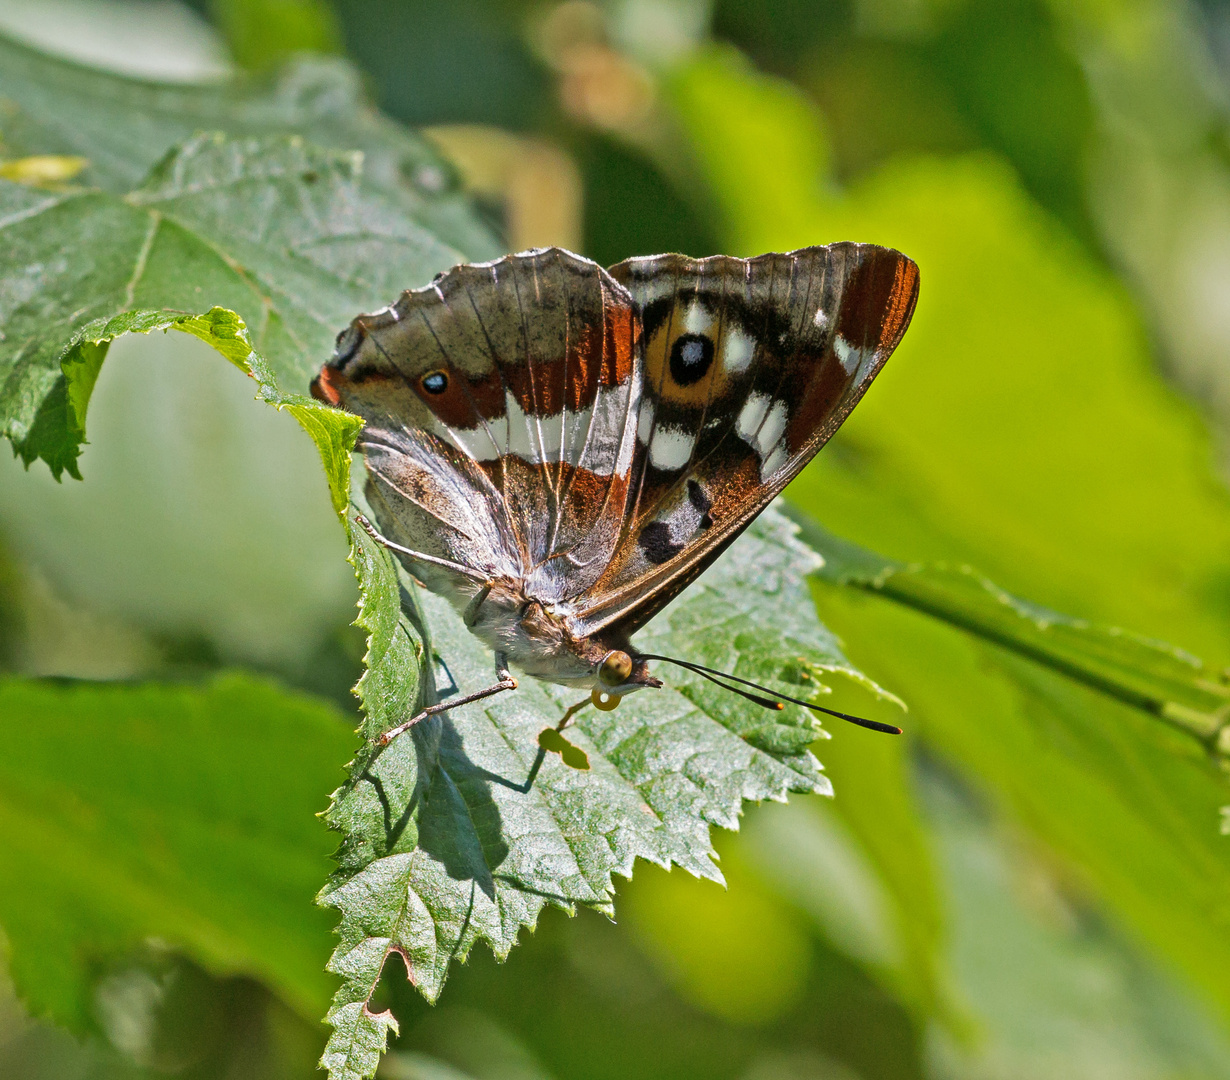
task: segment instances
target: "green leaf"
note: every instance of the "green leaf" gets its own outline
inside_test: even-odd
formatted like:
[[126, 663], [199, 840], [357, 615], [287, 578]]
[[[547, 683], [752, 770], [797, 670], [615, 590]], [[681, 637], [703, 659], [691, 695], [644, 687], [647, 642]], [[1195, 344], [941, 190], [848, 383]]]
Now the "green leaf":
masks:
[[[671, 92], [741, 252], [849, 239], [892, 244], [917, 260], [923, 277], [919, 307], [903, 345], [831, 446], [790, 488], [789, 498], [838, 533], [907, 563], [977, 566], [1003, 589], [1103, 626], [1130, 626], [1215, 658], [1230, 655], [1227, 597], [1230, 502], [1210, 472], [1211, 448], [1197, 416], [1168, 390], [1152, 369], [1139, 318], [1118, 284], [1030, 203], [1005, 165], [987, 156], [897, 161], [841, 197], [824, 187], [826, 177], [780, 178], [821, 159], [822, 137], [789, 88], [758, 75], [731, 53], [709, 53], [680, 70]], [[1113, 919], [1180, 971], [1228, 1016], [1230, 852], [1218, 830], [1218, 808], [1228, 801], [1225, 777], [1190, 737], [1104, 692], [1108, 681], [1205, 714], [1219, 690], [1191, 685], [1193, 666], [1140, 640], [1062, 624], [1034, 631], [974, 575], [936, 570], [893, 572], [886, 581], [913, 609], [869, 597], [863, 585], [823, 587], [823, 615], [840, 629], [852, 657], [911, 701], [911, 725], [931, 751], [958, 766], [971, 784], [1032, 835]], [[975, 641], [935, 618], [944, 601], [955, 605], [961, 619], [1032, 644], [1032, 659]], [[1054, 670], [1059, 661], [1103, 682], [1096, 690]]]
[[[83, 1030], [91, 1026], [93, 981], [103, 965], [153, 937], [187, 950], [215, 974], [246, 974], [263, 980], [308, 1020], [318, 1016], [331, 988], [318, 963], [329, 939], [328, 919], [309, 900], [328, 864], [331, 836], [314, 818], [352, 740], [337, 709], [242, 675], [227, 675], [206, 686], [67, 684], [0, 679], [0, 810], [0, 920], [8, 940], [12, 977], [29, 1010]], [[272, 758], [279, 760], [278, 784], [268, 783]]]
[[[667, 689], [630, 695], [614, 712], [581, 711], [567, 738], [587, 756], [585, 772], [548, 753], [539, 739], [580, 695], [526, 679], [516, 692], [450, 712], [396, 740], [374, 760], [374, 737], [408, 715], [414, 705], [404, 677], [425, 659], [414, 627], [431, 626], [433, 651], [442, 661], [440, 677], [464, 692], [489, 684], [494, 662], [445, 601], [430, 595], [406, 599], [400, 621], [394, 601], [398, 582], [389, 557], [355, 528], [363, 577], [371, 581], [360, 620], [372, 637], [363, 684], [365, 746], [328, 815], [343, 836], [338, 870], [320, 900], [341, 910], [340, 945], [330, 965], [344, 980], [329, 1017], [335, 1029], [324, 1060], [336, 1078], [371, 1076], [394, 1018], [367, 1008], [390, 954], [400, 955], [416, 987], [434, 1001], [452, 960], [464, 960], [476, 942], [485, 940], [502, 959], [548, 903], [572, 912], [578, 904], [613, 911], [613, 874], [629, 877], [637, 857], [721, 881], [708, 836], [711, 824], [734, 829], [744, 800], [784, 799], [788, 792], [831, 790], [808, 748], [822, 730], [812, 714], [796, 707], [768, 714], [688, 673], [669, 674]], [[815, 615], [804, 578], [819, 562], [795, 537], [795, 527], [770, 509], [742, 539], [638, 639], [639, 648], [667, 651], [807, 696], [825, 692], [819, 676], [835, 672], [878, 690], [850, 665]]]
[[[122, 197], [89, 188], [46, 191], [15, 184], [0, 185], [0, 229], [8, 256], [0, 266], [5, 338], [0, 345], [0, 412], [4, 430], [28, 462], [41, 456], [54, 470], [77, 474], [76, 459], [84, 435], [89, 395], [111, 339], [119, 333], [173, 328], [202, 337], [254, 378], [260, 397], [295, 414], [320, 448], [336, 509], [343, 514], [348, 503], [350, 454], [360, 421], [297, 394], [331, 351], [334, 334], [359, 311], [378, 309], [405, 288], [422, 283], [465, 256], [442, 242], [415, 217], [424, 200], [362, 178], [358, 155], [333, 153], [306, 144], [296, 137], [243, 139], [203, 134], [160, 161], [142, 186]], [[387, 665], [366, 675], [360, 688], [406, 716], [419, 699], [416, 658], [422, 651], [417, 631], [382, 643], [379, 632], [400, 620], [399, 586], [388, 559], [362, 533], [351, 555], [360, 574], [361, 617]], [[493, 253], [492, 243], [473, 227], [471, 258]]]
[[[111, 337], [131, 329], [146, 332], [161, 323], [156, 311], [194, 312], [220, 305], [237, 313], [252, 331], [251, 344], [268, 363], [252, 370], [268, 398], [275, 378], [285, 390], [302, 390], [331, 349], [334, 333], [359, 311], [376, 309], [403, 289], [464, 258], [410, 217], [396, 195], [363, 182], [357, 157], [318, 150], [295, 138], [233, 141], [216, 135], [197, 137], [160, 163], [143, 186], [121, 198], [86, 189], [52, 193], [0, 182], [0, 236], [8, 255], [0, 270], [0, 296], [9, 297], [0, 347], [0, 423], [27, 463], [41, 456], [57, 475], [65, 469], [75, 476], [89, 395]], [[296, 399], [297, 416], [311, 403]], [[212, 335], [213, 327], [201, 324], [200, 334]]]
[[[544, 905], [612, 907], [612, 873], [629, 874], [638, 855], [718, 880], [709, 841], [709, 825], [736, 826], [742, 801], [830, 788], [808, 748], [821, 730], [812, 713], [794, 707], [767, 716], [689, 674], [673, 690], [638, 696], [614, 714], [583, 715], [568, 736], [571, 762], [545, 755], [537, 736], [557, 723], [568, 700], [538, 685], [526, 686], [507, 700], [423, 725], [371, 761], [374, 737], [408, 716], [431, 691], [426, 612], [452, 679], [462, 688], [485, 685], [493, 664], [445, 603], [428, 596], [420, 609], [385, 550], [351, 526], [352, 557], [361, 585], [359, 624], [369, 632], [367, 668], [358, 688], [365, 707], [364, 749], [328, 817], [342, 835], [338, 870], [320, 898], [341, 911], [340, 944], [329, 967], [343, 979], [328, 1019], [335, 1027], [324, 1061], [336, 1077], [371, 1076], [394, 1019], [368, 1007], [388, 954], [399, 951], [424, 994], [437, 996], [450, 963], [484, 939], [503, 957]], [[110, 341], [119, 333], [174, 329], [200, 336], [255, 379], [261, 397], [296, 414], [319, 445], [339, 514], [347, 509], [349, 460], [358, 421], [295, 394], [329, 353], [335, 329], [463, 257], [424, 228], [397, 190], [365, 182], [355, 156], [329, 153], [292, 138], [239, 139], [202, 134], [169, 154], [139, 187], [121, 197], [91, 188], [45, 191], [13, 184], [0, 190], [0, 227], [12, 256], [0, 269], [0, 294], [15, 298], [5, 316], [0, 409], [22, 455], [74, 473], [92, 388]], [[826, 691], [819, 678], [838, 671], [877, 690], [850, 666], [815, 616], [804, 579], [818, 560], [794, 538], [794, 526], [770, 514], [647, 635], [645, 642], [810, 696]]]
[[1223, 673], [1208, 672], [1201, 660], [1173, 646], [1115, 627], [1099, 626], [1058, 613], [1013, 596], [970, 567], [941, 564], [904, 565], [837, 538], [797, 509], [788, 515], [800, 525], [804, 539], [826, 559], [818, 577], [833, 584], [856, 586], [927, 614], [1077, 680], [1117, 700], [1155, 716], [1192, 735], [1212, 753], [1230, 761], [1230, 687]]
[[135, 188], [164, 156], [202, 131], [224, 131], [236, 137], [302, 136], [321, 148], [362, 153], [367, 181], [396, 195], [405, 211], [428, 226], [443, 242], [476, 257], [492, 243], [460, 193], [454, 172], [415, 134], [374, 110], [362, 91], [360, 74], [342, 60], [301, 56], [273, 72], [201, 85], [167, 85], [114, 75], [52, 57], [0, 36], [0, 98], [5, 102], [0, 129], [0, 151], [6, 159], [48, 154], [81, 157], [89, 163], [80, 181], [118, 195]]
[[[1227, 714], [1230, 691], [1221, 675], [1208, 672], [1199, 659], [1173, 647], [1117, 628], [1094, 625], [1033, 605], [1007, 593], [969, 567], [901, 564], [832, 535], [799, 510], [788, 507], [788, 515], [801, 525], [801, 534], [826, 560], [816, 579], [838, 586], [854, 587], [935, 619], [999, 648], [990, 649], [992, 667], [1001, 648], [1095, 690], [1111, 702], [1088, 699], [1095, 723], [1116, 724], [1115, 701], [1165, 721], [1194, 738], [1193, 744], [1221, 758], [1223, 770], [1229, 757]], [[855, 796], [836, 808], [845, 816], [859, 816], [868, 794], [878, 792], [875, 821], [882, 824], [885, 807], [900, 798], [907, 776], [897, 763], [883, 760], [900, 747], [868, 740], [851, 755], [840, 743], [826, 756], [834, 773]], [[918, 881], [893, 881], [899, 861], [884, 851], [885, 846], [901, 848], [899, 831], [855, 826], [860, 839], [874, 852], [886, 881], [917, 894]], [[1061, 680], [1039, 682], [1029, 668], [1012, 667], [1025, 689], [1046, 686], [1043, 699], [1071, 699]], [[949, 661], [934, 669], [941, 673], [932, 679], [932, 706], [959, 713], [942, 695], [945, 677], [955, 666]], [[882, 620], [872, 640], [897, 640], [897, 653], [908, 656], [917, 646], [894, 638]], [[996, 786], [1016, 787], [1008, 781], [1012, 750], [995, 755], [1002, 773]], [[1208, 800], [1221, 798], [1214, 783], [1206, 796], [1202, 817], [1209, 818]], [[917, 999], [918, 987], [898, 986], [906, 1000]], [[1206, 771], [1194, 776], [1196, 788], [1210, 788]], [[1160, 743], [1187, 759], [1191, 757], [1159, 734]], [[866, 628], [848, 631], [851, 641], [863, 642]], [[1119, 777], [1124, 788], [1136, 787], [1138, 777]], [[943, 1009], [952, 1007], [943, 998], [925, 1003]], [[1028, 801], [1052, 798], [1044, 787]], [[828, 612], [833, 612], [831, 597], [820, 591]], [[1100, 772], [1109, 772], [1105, 758], [1098, 763]], [[867, 617], [855, 606], [856, 618]]]

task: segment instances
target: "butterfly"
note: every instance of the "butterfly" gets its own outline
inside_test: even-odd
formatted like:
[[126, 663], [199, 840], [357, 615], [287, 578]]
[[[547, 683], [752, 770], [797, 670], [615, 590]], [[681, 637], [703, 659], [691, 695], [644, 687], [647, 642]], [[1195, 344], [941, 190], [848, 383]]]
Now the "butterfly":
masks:
[[[315, 398], [365, 419], [358, 443], [367, 464], [366, 497], [377, 525], [360, 516], [359, 523], [396, 554], [409, 573], [457, 607], [467, 628], [495, 653], [496, 684], [430, 707], [381, 736], [381, 745], [429, 715], [517, 687], [512, 669], [548, 682], [589, 689], [593, 705], [610, 710], [628, 693], [663, 684], [648, 670], [651, 660], [675, 663], [767, 707], [782, 708], [766, 687], [683, 660], [637, 652], [630, 638], [713, 562], [802, 469], [841, 425], [898, 344], [911, 319], [918, 293], [918, 266], [895, 249], [841, 242], [747, 259], [667, 254], [629, 259], [607, 269], [560, 248], [537, 249], [452, 269], [380, 311], [354, 318], [310, 387]], [[784, 698], [883, 731], [898, 728]]]

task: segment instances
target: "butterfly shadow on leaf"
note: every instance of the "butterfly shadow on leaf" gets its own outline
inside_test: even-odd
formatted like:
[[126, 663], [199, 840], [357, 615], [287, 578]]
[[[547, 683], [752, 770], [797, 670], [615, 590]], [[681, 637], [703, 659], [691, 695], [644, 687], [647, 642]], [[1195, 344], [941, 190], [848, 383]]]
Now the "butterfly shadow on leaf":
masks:
[[490, 897], [494, 895], [494, 871], [508, 858], [509, 848], [503, 840], [503, 816], [490, 790], [493, 783], [523, 794], [529, 792], [537, 767], [526, 781], [518, 782], [494, 774], [471, 761], [451, 717], [442, 714], [418, 726], [370, 763], [358, 779], [358, 784], [368, 787], [380, 809], [379, 832], [369, 828], [368, 841], [379, 857], [417, 850], [439, 865], [455, 881], [473, 881]]

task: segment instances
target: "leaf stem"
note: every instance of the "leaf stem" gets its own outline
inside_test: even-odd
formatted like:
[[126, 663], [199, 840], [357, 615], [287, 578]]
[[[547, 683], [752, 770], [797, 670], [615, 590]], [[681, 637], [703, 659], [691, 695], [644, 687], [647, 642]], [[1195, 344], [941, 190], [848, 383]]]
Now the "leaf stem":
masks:
[[1033, 605], [1003, 591], [968, 566], [908, 565], [891, 560], [831, 534], [801, 510], [786, 503], [783, 510], [800, 528], [802, 538], [826, 560], [818, 576], [834, 584], [850, 586], [880, 595], [1024, 657], [1164, 721], [1200, 741], [1210, 753], [1230, 765], [1230, 685], [1211, 677], [1200, 660], [1174, 647], [1112, 627], [1099, 626]]

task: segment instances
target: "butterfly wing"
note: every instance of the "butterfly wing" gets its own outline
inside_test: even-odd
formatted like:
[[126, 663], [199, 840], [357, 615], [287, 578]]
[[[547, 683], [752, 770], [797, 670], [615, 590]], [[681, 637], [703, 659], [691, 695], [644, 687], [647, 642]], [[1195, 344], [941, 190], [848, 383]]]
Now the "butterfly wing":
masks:
[[[313, 386], [315, 395], [365, 417], [359, 443], [368, 464], [368, 499], [384, 533], [403, 546], [470, 567], [485, 575], [523, 580], [527, 592], [544, 600], [562, 598], [591, 586], [609, 562], [623, 520], [641, 385], [634, 361], [637, 325], [630, 295], [597, 264], [555, 248], [504, 257], [492, 263], [458, 265], [426, 288], [405, 293], [386, 311], [359, 317], [339, 338], [337, 352]], [[457, 599], [477, 587], [438, 567], [416, 562], [413, 569], [432, 587]]]
[[587, 636], [615, 624], [624, 635], [636, 631], [708, 566], [809, 461], [844, 421], [902, 337], [917, 299], [918, 267], [901, 253], [872, 245], [837, 244], [744, 260], [721, 256], [697, 261], [674, 254], [632, 259], [610, 268], [612, 277], [626, 287], [638, 307], [642, 328], [643, 383], [625, 515], [611, 561], [599, 579], [575, 600], [574, 633]]

